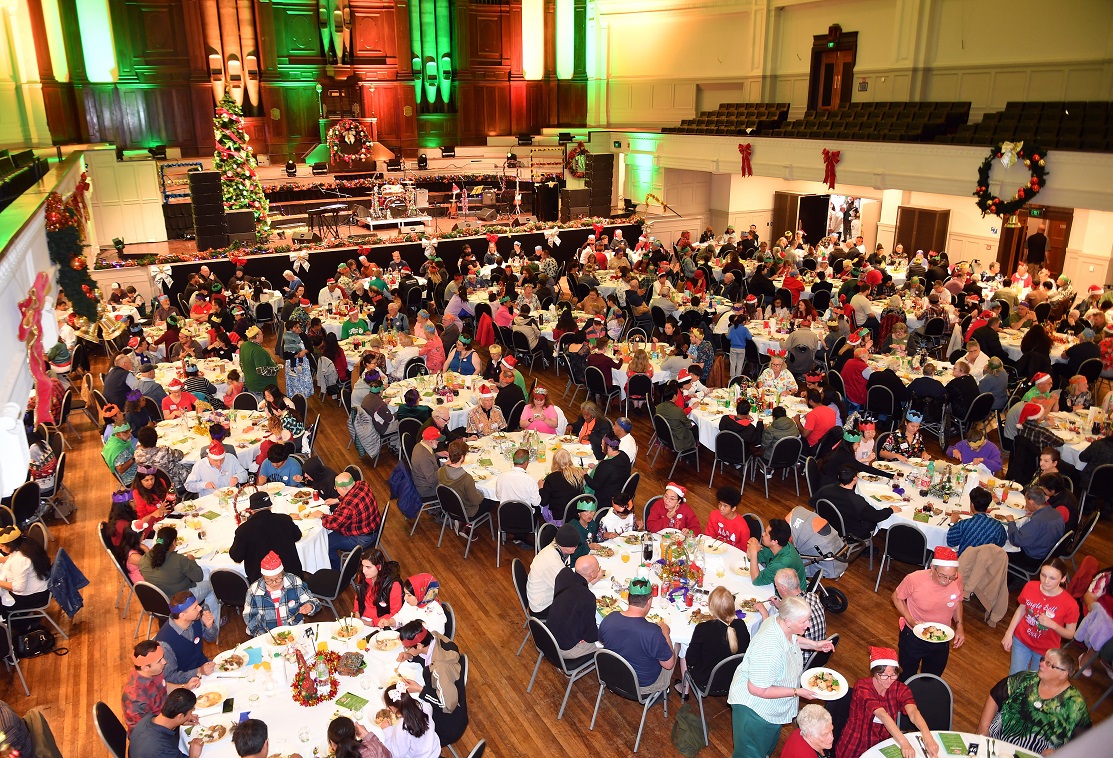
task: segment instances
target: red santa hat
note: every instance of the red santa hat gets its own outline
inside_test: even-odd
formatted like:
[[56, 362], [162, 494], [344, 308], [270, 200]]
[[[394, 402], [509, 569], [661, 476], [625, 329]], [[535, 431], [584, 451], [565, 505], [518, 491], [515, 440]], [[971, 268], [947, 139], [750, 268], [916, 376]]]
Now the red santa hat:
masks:
[[225, 456], [225, 448], [221, 441], [214, 440], [207, 448], [207, 452], [209, 457], [221, 459]]
[[895, 667], [899, 666], [897, 651], [891, 648], [871, 646], [869, 647], [870, 663], [870, 668], [881, 666], [891, 666]]
[[337, 284], [336, 279], [330, 277], [325, 284], [329, 285], [333, 285]]
[[283, 573], [283, 565], [279, 556], [272, 550], [263, 558], [260, 564], [260, 573], [265, 577], [272, 577]]
[[182, 388], [183, 384], [180, 379], [174, 377], [167, 385], [167, 387], [170, 391], [179, 390]]
[[854, 332], [847, 336], [847, 343], [853, 345], [857, 345], [861, 343], [861, 337], [858, 332]]
[[488, 385], [484, 384], [479, 389], [478, 393], [481, 398], [492, 397], [492, 391]]
[[1088, 293], [1092, 295], [1099, 295], [1104, 292], [1104, 288], [1100, 285], [1091, 285], [1088, 289]]
[[517, 364], [517, 359], [512, 356], [504, 356], [501, 361], [502, 365], [509, 369], [514, 370]]
[[932, 563], [933, 566], [956, 567], [959, 565], [957, 552], [952, 548], [945, 546], [940, 546], [935, 548]]
[[757, 302], [757, 298], [755, 295], [751, 294], [746, 296], [745, 301], [748, 303], [755, 303]]
[[132, 336], [128, 343], [128, 347], [132, 349], [136, 349], [139, 345], [140, 341], [138, 336]]
[[1017, 428], [1021, 427], [1028, 419], [1039, 416], [1039, 414], [1043, 411], [1043, 407], [1039, 404], [1034, 402], [1027, 402], [1024, 406], [1021, 411], [1018, 421]]
[[1033, 383], [1038, 385], [1044, 382], [1049, 382], [1053, 379], [1050, 375], [1045, 372], [1038, 372], [1033, 378]]
[[677, 379], [678, 383], [682, 384], [686, 383], [690, 381], [694, 378], [692, 374], [686, 369], [681, 369], [678, 375]]
[[686, 496], [686, 488], [676, 483], [670, 481], [666, 486], [666, 491], [672, 490], [681, 500], [684, 500]]

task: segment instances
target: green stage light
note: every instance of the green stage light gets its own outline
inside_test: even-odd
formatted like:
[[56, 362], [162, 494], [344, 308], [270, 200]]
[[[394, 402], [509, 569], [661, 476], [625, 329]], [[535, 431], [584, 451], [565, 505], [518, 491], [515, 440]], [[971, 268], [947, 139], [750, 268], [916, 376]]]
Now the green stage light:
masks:
[[87, 76], [90, 82], [99, 83], [112, 83], [118, 78], [118, 72], [113, 35], [107, 0], [83, 0], [76, 4]]

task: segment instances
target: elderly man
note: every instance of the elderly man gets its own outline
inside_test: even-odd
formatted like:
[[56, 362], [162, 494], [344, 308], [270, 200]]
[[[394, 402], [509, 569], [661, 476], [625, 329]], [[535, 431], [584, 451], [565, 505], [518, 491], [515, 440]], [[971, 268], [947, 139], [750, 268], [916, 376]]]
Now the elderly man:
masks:
[[[637, 459], [638, 447], [637, 443], [632, 433], [632, 421], [628, 417], [620, 416], [612, 423], [612, 431], [614, 438], [618, 440], [620, 450], [626, 454], [631, 463]], [[601, 503], [601, 508], [606, 506]]]
[[341, 331], [340, 340], [346, 340], [354, 336], [359, 336], [369, 334], [370, 330], [367, 322], [362, 316], [358, 308], [352, 307], [348, 313], [348, 317], [341, 326]]
[[351, 474], [345, 471], [333, 480], [340, 498], [324, 500], [326, 505], [335, 506], [332, 513], [326, 514], [320, 511], [309, 511], [302, 518], [322, 518], [322, 526], [328, 530], [329, 555], [331, 567], [335, 570], [341, 569], [340, 553], [350, 551], [357, 546], [366, 548], [373, 545], [381, 524], [381, 515], [374, 492], [366, 481], [355, 481]]
[[410, 329], [409, 319], [404, 313], [400, 313], [400, 307], [397, 301], [390, 301], [387, 306], [387, 315], [383, 322], [381, 329], [385, 331], [392, 331], [403, 334], [409, 333]]
[[599, 638], [604, 648], [620, 655], [631, 665], [637, 675], [639, 694], [643, 695], [667, 690], [677, 658], [668, 624], [662, 620], [657, 625], [645, 619], [651, 609], [651, 582], [644, 578], [633, 578], [628, 585], [628, 608], [623, 611], [609, 614], [599, 626]]
[[164, 678], [169, 682], [182, 685], [189, 684], [195, 677], [211, 675], [216, 667], [203, 652], [202, 642], [215, 642], [219, 632], [213, 613], [199, 601], [191, 591], [185, 590], [173, 595], [170, 599], [170, 617], [159, 631], [155, 638], [161, 645], [165, 658]]
[[107, 401], [120, 407], [125, 405], [128, 392], [138, 387], [138, 381], [132, 372], [134, 367], [130, 355], [120, 354], [115, 357], [112, 367], [105, 376], [103, 382], [103, 393]]
[[196, 463], [184, 485], [186, 490], [197, 494], [202, 497], [224, 487], [237, 487], [242, 482], [246, 482], [249, 475], [234, 455], [227, 455], [225, 447], [220, 441], [213, 441], [207, 449], [206, 457]]
[[453, 314], [445, 312], [442, 316], [441, 324], [444, 329], [440, 337], [445, 354], [446, 354], [454, 348], [460, 336], [460, 327], [457, 319]]
[[194, 712], [196, 704], [196, 695], [188, 689], [177, 689], [169, 694], [159, 711], [147, 714], [135, 725], [129, 736], [128, 758], [200, 758], [205, 743], [198, 735], [188, 742], [188, 755], [180, 750], [180, 731], [182, 726], [197, 723], [197, 717]]
[[496, 480], [496, 497], [500, 503], [515, 500], [525, 502], [536, 509], [540, 507], [541, 499], [538, 482], [526, 472], [530, 461], [530, 451], [526, 449], [516, 449], [513, 455], [513, 464], [512, 468], [499, 474]]
[[569, 565], [570, 558], [580, 545], [580, 537], [574, 526], [570, 523], [561, 526], [558, 530], [554, 541], [540, 551], [532, 561], [527, 579], [527, 599], [531, 614], [543, 619], [547, 617], [554, 599], [556, 579], [560, 572]]
[[908, 574], [892, 594], [892, 603], [900, 615], [899, 658], [901, 682], [920, 672], [942, 675], [948, 661], [950, 646], [947, 642], [932, 642], [920, 639], [912, 629], [922, 623], [933, 623], [954, 628], [953, 648], [960, 648], [965, 640], [963, 621], [963, 583], [959, 573], [957, 553], [951, 547], [941, 546], [936, 548], [930, 568]]
[[411, 454], [411, 472], [419, 497], [424, 501], [429, 501], [436, 498], [436, 489], [438, 485], [437, 473], [440, 466], [437, 456], [436, 447], [441, 437], [441, 433], [436, 425], [423, 428], [421, 440], [415, 445]]
[[596, 599], [590, 588], [602, 575], [598, 561], [593, 555], [585, 555], [576, 560], [575, 569], [565, 566], [557, 574], [554, 584], [554, 596], [546, 622], [555, 639], [563, 657], [574, 667], [579, 664], [578, 659], [594, 655], [599, 637], [596, 619]]
[[320, 610], [321, 604], [313, 595], [300, 577], [286, 572], [278, 555], [272, 551], [265, 556], [260, 566], [261, 577], [249, 586], [243, 614], [248, 634], [254, 637], [274, 630], [282, 626], [291, 626], [301, 624], [306, 616], [312, 616]]
[[344, 298], [344, 292], [340, 288], [337, 282], [334, 278], [329, 278], [326, 283], [326, 286], [319, 291], [318, 298], [318, 304], [322, 309], [331, 306], [335, 309], [341, 303]]
[[260, 576], [260, 563], [269, 552], [276, 552], [288, 570], [299, 576], [303, 571], [296, 545], [302, 535], [290, 514], [275, 513], [271, 510], [272, 502], [269, 494], [258, 490], [250, 496], [247, 518], [236, 528], [232, 545], [229, 550], [230, 559], [242, 565], [249, 583], [257, 580]]
[[1025, 508], [1029, 519], [1019, 528], [1015, 522], [1008, 523], [1007, 532], [1010, 543], [1021, 549], [1019, 553], [1009, 553], [1010, 563], [1031, 569], [1044, 559], [1065, 532], [1065, 524], [1055, 508], [1051, 506], [1045, 489], [1037, 486], [1029, 488], [1025, 494]]
[[[779, 609], [781, 602], [789, 597], [801, 597], [807, 602], [811, 611], [809, 626], [803, 636], [816, 642], [821, 642], [826, 639], [826, 627], [825, 610], [818, 594], [803, 591], [797, 572], [791, 568], [782, 568], [775, 573], [773, 582], [776, 593], [769, 603], [774, 609]], [[771, 613], [764, 603], [757, 603], [757, 609], [763, 620], [769, 617]]]
[[240, 368], [246, 390], [254, 394], [257, 398], [261, 398], [265, 387], [274, 383], [277, 374], [281, 367], [277, 365], [269, 352], [262, 344], [263, 332], [258, 326], [252, 326], [246, 331], [247, 340], [241, 343], [239, 353]]
[[469, 439], [476, 439], [507, 429], [507, 422], [502, 411], [495, 403], [495, 396], [490, 387], [485, 384], [479, 388], [478, 395], [479, 402], [475, 408], [469, 413], [466, 428]]
[[126, 486], [131, 486], [138, 468], [135, 459], [136, 442], [132, 435], [130, 425], [124, 421], [114, 427], [112, 435], [106, 442], [102, 450], [102, 457], [119, 478], [121, 483]]
[[447, 406], [440, 405], [433, 408], [430, 418], [422, 425], [422, 432], [429, 428], [435, 428], [438, 432], [438, 436], [444, 438], [443, 443], [439, 449], [441, 453], [449, 442], [466, 437], [466, 428], [449, 429], [448, 425], [450, 422], [451, 412]]

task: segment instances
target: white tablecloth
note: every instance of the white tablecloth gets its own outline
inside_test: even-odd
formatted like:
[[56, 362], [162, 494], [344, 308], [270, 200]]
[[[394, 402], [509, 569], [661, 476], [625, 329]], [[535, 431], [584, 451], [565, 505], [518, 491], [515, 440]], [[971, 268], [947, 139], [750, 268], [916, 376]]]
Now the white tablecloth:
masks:
[[[699, 441], [701, 445], [712, 452], [716, 452], [716, 437], [719, 431], [719, 425], [722, 418], [735, 412], [734, 388], [713, 390], [704, 403], [693, 409], [689, 417], [697, 426], [699, 433]], [[807, 404], [796, 396], [782, 396], [781, 403], [791, 418], [808, 412]], [[759, 410], [756, 403], [752, 402], [754, 419], [760, 419], [767, 425], [772, 422], [771, 410]]]
[[[198, 713], [201, 725], [228, 724], [239, 721], [242, 714], [250, 712], [250, 717], [264, 720], [270, 726], [270, 750], [272, 755], [328, 755], [327, 727], [336, 715], [343, 715], [356, 718], [357, 713], [343, 709], [333, 700], [311, 707], [301, 706], [291, 698], [291, 682], [297, 670], [296, 663], [283, 659], [282, 647], [275, 646], [266, 634], [237, 646], [234, 650], [259, 662], [228, 673], [218, 672], [203, 678], [197, 694], [216, 692], [235, 699], [231, 714], [221, 714], [222, 704]], [[321, 641], [336, 653], [362, 652], [367, 665], [362, 675], [355, 677], [339, 676], [338, 700], [349, 692], [367, 701], [361, 722], [366, 728], [383, 705], [384, 688], [397, 674], [399, 648], [388, 652], [380, 652], [371, 645], [360, 652], [358, 644], [365, 634], [344, 641], [334, 636], [340, 625], [334, 621], [285, 627], [294, 632], [307, 661], [311, 661], [317, 646]], [[229, 735], [206, 747], [203, 752], [204, 758], [236, 758], [237, 754]], [[188, 752], [187, 736], [183, 728], [180, 743], [181, 751]], [[316, 629], [316, 637], [306, 639], [302, 635], [307, 628]], [[254, 672], [254, 681], [248, 680], [249, 672]]]
[[[200, 370], [200, 375], [216, 386], [218, 398], [227, 392], [227, 375], [230, 370], [240, 368], [236, 363], [216, 358], [205, 358], [196, 362]], [[164, 389], [168, 389], [168, 384], [172, 379], [177, 378], [184, 380], [187, 375], [182, 368], [182, 363], [158, 363], [155, 372], [155, 379]]]
[[[1080, 460], [1079, 456], [1082, 451], [1086, 449], [1094, 438], [1091, 432], [1091, 425], [1087, 423], [1089, 410], [1078, 412], [1055, 412], [1050, 415], [1050, 428], [1059, 436], [1064, 439], [1066, 443], [1058, 448], [1062, 460], [1079, 469], [1085, 468], [1086, 464]], [[1074, 426], [1078, 428], [1078, 432], [1073, 431]]]
[[[1020, 359], [1022, 355], [1020, 346], [1025, 332], [1012, 329], [1005, 329], [998, 334], [1003, 348], [1010, 358], [1015, 361]], [[1053, 363], [1066, 363], [1067, 359], [1063, 355], [1064, 351], [1072, 345], [1077, 343], [1077, 339], [1070, 337], [1063, 342], [1057, 342], [1053, 344], [1050, 356]], [[1056, 335], [1061, 339], [1065, 335]]]
[[[506, 456], [522, 445], [526, 432], [513, 432], [497, 435], [493, 435], [469, 442], [470, 451], [465, 459], [465, 468], [475, 479], [477, 489], [487, 498], [496, 500], [496, 480], [499, 474], [512, 468], [512, 459]], [[552, 471], [552, 457], [556, 450], [562, 447], [568, 450], [573, 458], [573, 463], [585, 469], [597, 460], [589, 445], [580, 445], [573, 437], [537, 433], [545, 452], [545, 461], [530, 461], [526, 471], [536, 480], [540, 481]], [[561, 514], [553, 514], [559, 518]]]
[[[351, 337], [347, 340], [343, 340], [338, 343], [344, 351], [349, 371], [354, 370], [359, 358], [366, 349], [369, 338], [368, 334], [357, 337]], [[400, 348], [390, 347], [385, 349], [387, 359], [386, 363], [388, 373], [392, 373], [397, 369], [394, 359]], [[414, 347], [421, 348], [426, 344], [426, 340], [422, 338], [414, 338]]]
[[[449, 428], [453, 429], [466, 426], [468, 415], [478, 402], [478, 395], [472, 388], [484, 382], [479, 375], [467, 377], [451, 372], [447, 372], [443, 375], [446, 383], [450, 386], [459, 387], [451, 404]], [[382, 393], [382, 398], [396, 410], [404, 403], [404, 395], [410, 388], [417, 388], [421, 395], [419, 402], [434, 409], [439, 405], [444, 405], [443, 397], [433, 395], [433, 390], [439, 380], [438, 375], [428, 375], [391, 383]]]
[[[184, 453], [183, 462], [196, 463], [211, 442], [207, 429], [210, 419], [216, 418], [215, 414], [205, 413], [200, 420], [195, 412], [189, 412], [179, 419], [165, 420], [156, 425], [160, 444], [180, 450]], [[238, 461], [248, 470], [256, 470], [255, 460], [260, 444], [267, 434], [266, 425], [266, 413], [236, 410], [221, 412], [231, 428], [229, 435], [224, 441], [235, 446]], [[200, 422], [207, 428], [201, 434], [193, 428]]]
[[[959, 735], [968, 746], [973, 744], [978, 746], [977, 756], [985, 756], [992, 755], [998, 758], [1011, 758], [1019, 753], [1031, 758], [1037, 758], [1031, 751], [1023, 750], [1009, 743], [999, 740], [992, 740], [993, 746], [993, 753], [989, 752], [990, 739], [976, 734], [964, 732], [951, 731], [946, 733]], [[862, 754], [862, 758], [889, 758], [887, 748], [896, 748], [895, 740], [890, 738], [870, 748]], [[910, 731], [908, 738], [918, 758], [922, 758], [924, 754], [919, 748], [919, 743], [914, 733]], [[949, 755], [939, 741], [943, 731], [933, 730], [932, 734], [940, 745], [939, 756]], [[899, 758], [900, 753], [898, 748], [896, 754]], [[967, 755], [965, 750], [960, 754]]]

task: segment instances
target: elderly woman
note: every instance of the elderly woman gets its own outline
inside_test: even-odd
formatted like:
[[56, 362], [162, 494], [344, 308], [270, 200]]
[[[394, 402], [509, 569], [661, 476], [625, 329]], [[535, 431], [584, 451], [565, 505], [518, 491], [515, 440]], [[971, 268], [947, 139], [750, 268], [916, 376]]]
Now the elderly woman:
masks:
[[581, 404], [581, 413], [579, 418], [569, 424], [568, 433], [577, 436], [580, 444], [590, 445], [597, 459], [603, 459], [602, 443], [603, 437], [610, 432], [611, 428], [597, 404], [592, 401], [587, 401]]
[[909, 687], [898, 679], [900, 672], [896, 650], [871, 646], [869, 650], [870, 658], [870, 677], [858, 680], [853, 687], [847, 723], [841, 734], [835, 753], [836, 758], [858, 758], [871, 747], [889, 738], [894, 739], [904, 758], [914, 758], [918, 754], [897, 724], [898, 716], [903, 712], [917, 728], [928, 755], [933, 757], [939, 754], [939, 746], [919, 711]]
[[1083, 696], [1069, 681], [1076, 668], [1072, 655], [1061, 648], [1051, 648], [1041, 660], [1037, 672], [1021, 672], [1002, 679], [992, 688], [984, 706], [978, 729], [979, 734], [1006, 741], [1022, 749], [1048, 755], [1090, 727], [1091, 723], [1087, 704]]
[[816, 704], [810, 704], [801, 708], [797, 716], [798, 728], [791, 733], [782, 749], [781, 758], [819, 758], [828, 754], [834, 744], [834, 731], [832, 717], [826, 709]]
[[1092, 396], [1088, 386], [1088, 381], [1086, 377], [1080, 374], [1070, 378], [1067, 392], [1064, 399], [1068, 409], [1076, 411], [1088, 409], [1092, 403]]
[[982, 377], [978, 383], [978, 389], [980, 393], [990, 392], [994, 397], [993, 410], [1004, 410], [1008, 403], [1008, 376], [1004, 369], [1003, 361], [998, 357], [990, 357], [986, 363]]
[[441, 372], [445, 364], [446, 357], [442, 340], [437, 335], [435, 325], [431, 322], [427, 322], [424, 327], [424, 337], [426, 341], [425, 345], [420, 348], [419, 355], [424, 358], [429, 372], [435, 374]]
[[923, 417], [921, 413], [914, 411], [908, 411], [902, 425], [891, 433], [883, 445], [879, 454], [880, 458], [884, 460], [898, 460], [905, 463], [909, 462], [910, 458], [925, 458], [924, 443], [920, 436], [919, 431]]
[[799, 686], [803, 667], [802, 649], [831, 651], [833, 647], [830, 641], [815, 642], [802, 637], [810, 624], [811, 607], [803, 598], [793, 597], [782, 600], [779, 614], [759, 628], [733, 678], [727, 700], [731, 706], [734, 744], [733, 758], [768, 758], [776, 747], [783, 725], [791, 722], [798, 710], [798, 698], [815, 699], [815, 694]]
[[990, 441], [983, 429], [978, 426], [972, 426], [968, 432], [965, 439], [956, 444], [950, 446], [946, 451], [946, 455], [958, 459], [964, 464], [983, 464], [994, 475], [1002, 469], [1002, 460], [1000, 451], [996, 445]]
[[506, 429], [508, 424], [501, 410], [495, 403], [495, 395], [490, 386], [483, 384], [478, 391], [478, 403], [469, 413], [466, 426], [466, 432], [470, 439], [477, 439]]
[[559, 418], [557, 408], [553, 405], [546, 388], [539, 386], [532, 391], [531, 404], [523, 408], [520, 418], [519, 426], [522, 431], [531, 430], [555, 435]]
[[795, 394], [799, 388], [795, 378], [791, 372], [786, 369], [784, 350], [770, 350], [771, 360], [769, 365], [759, 376], [757, 380], [758, 389], [765, 389], [780, 393], [784, 395]]
[[[700, 372], [699, 381], [707, 383], [715, 360], [715, 347], [706, 337], [702, 329], [693, 327], [689, 332], [691, 343], [688, 353], [693, 365], [698, 365]], [[795, 382], [792, 389], [795, 391]]]

